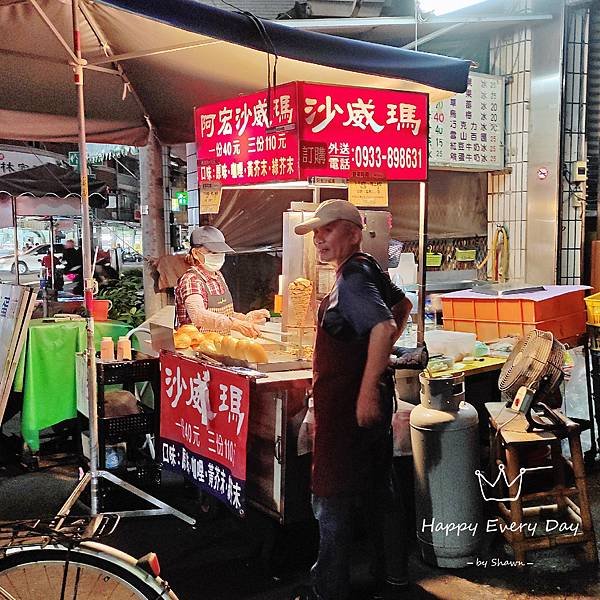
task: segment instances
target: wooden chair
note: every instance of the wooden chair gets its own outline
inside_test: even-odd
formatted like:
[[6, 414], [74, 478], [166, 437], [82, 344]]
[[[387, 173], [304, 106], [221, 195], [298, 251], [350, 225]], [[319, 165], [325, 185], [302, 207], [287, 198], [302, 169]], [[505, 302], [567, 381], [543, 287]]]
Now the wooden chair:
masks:
[[[490, 418], [490, 470], [493, 475], [490, 481], [498, 484], [483, 497], [497, 501], [499, 516], [499, 529], [513, 549], [515, 559], [521, 567], [527, 564], [527, 552], [564, 545], [577, 545], [582, 547], [586, 562], [598, 563], [594, 529], [590, 509], [580, 437], [580, 426], [566, 417], [562, 417], [564, 428], [559, 432], [527, 432], [525, 415], [507, 410], [503, 402], [485, 404]], [[540, 491], [527, 491], [523, 477], [542, 468], [547, 469], [544, 473], [551, 473], [551, 488]], [[544, 452], [549, 447], [551, 460], [544, 467], [525, 468], [527, 456], [536, 450]], [[562, 453], [561, 442], [564, 438], [568, 440], [571, 457], [569, 461]], [[541, 535], [525, 535], [538, 531], [541, 519], [546, 519], [545, 533]], [[567, 466], [572, 470], [572, 483], [567, 482]]]

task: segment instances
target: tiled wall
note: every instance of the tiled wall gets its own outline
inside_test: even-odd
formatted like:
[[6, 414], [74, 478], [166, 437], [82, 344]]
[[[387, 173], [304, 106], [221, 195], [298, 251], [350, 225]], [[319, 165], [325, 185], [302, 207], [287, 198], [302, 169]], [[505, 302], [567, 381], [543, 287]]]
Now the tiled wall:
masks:
[[510, 241], [510, 251], [509, 276], [511, 281], [518, 280], [523, 281], [525, 276], [527, 177], [527, 153], [529, 129], [529, 102], [531, 78], [531, 29], [521, 28], [514, 31], [497, 37], [491, 44], [490, 69], [493, 74], [507, 76], [506, 95], [506, 142], [505, 149], [506, 167], [511, 168], [511, 174], [490, 174], [488, 181], [488, 240], [493, 240], [497, 225], [504, 225], [508, 230]]
[[188, 211], [188, 222], [190, 227], [199, 225], [199, 198], [198, 187], [197, 166], [196, 143], [188, 143], [186, 146], [187, 170]]

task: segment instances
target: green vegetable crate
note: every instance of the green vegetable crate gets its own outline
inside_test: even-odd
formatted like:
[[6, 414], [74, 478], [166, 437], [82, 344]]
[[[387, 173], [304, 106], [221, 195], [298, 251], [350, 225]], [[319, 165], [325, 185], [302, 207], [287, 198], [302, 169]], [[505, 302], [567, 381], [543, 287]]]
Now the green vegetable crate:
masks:
[[441, 253], [427, 252], [426, 257], [426, 267], [440, 267], [442, 263], [443, 256]]
[[476, 260], [476, 249], [455, 249], [455, 260], [458, 262], [472, 262]]

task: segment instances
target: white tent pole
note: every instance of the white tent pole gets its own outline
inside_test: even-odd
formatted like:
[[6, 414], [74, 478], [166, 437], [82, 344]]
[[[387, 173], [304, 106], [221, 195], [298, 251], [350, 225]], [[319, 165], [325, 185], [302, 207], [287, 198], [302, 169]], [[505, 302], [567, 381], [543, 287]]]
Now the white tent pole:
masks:
[[81, 56], [77, 57], [77, 53], [72, 51], [68, 44], [54, 25], [50, 19], [45, 13], [36, 0], [29, 0], [30, 3], [38, 13], [44, 22], [53, 33], [58, 41], [63, 47], [73, 61], [77, 61], [81, 59]]
[[79, 23], [79, 0], [72, 0], [73, 40], [74, 51], [77, 61], [74, 65], [74, 81], [77, 92], [77, 106], [81, 191], [82, 241], [82, 255], [84, 286], [84, 299], [87, 316], [86, 320], [87, 358], [87, 386], [89, 410], [90, 452], [90, 471], [91, 483], [90, 494], [91, 500], [90, 511], [92, 515], [98, 514], [98, 419], [95, 352], [94, 331], [94, 320], [92, 315], [94, 284], [91, 259], [91, 234], [88, 183], [85, 117], [84, 86]]
[[52, 290], [56, 292], [55, 271], [55, 267], [54, 244], [55, 239], [54, 236], [54, 221], [52, 215], [49, 219], [50, 227], [50, 252], [51, 264], [49, 277], [47, 273], [47, 279], [51, 277], [52, 283]]
[[[110, 58], [113, 54], [108, 38], [104, 33], [102, 29], [96, 21], [93, 15], [83, 3], [80, 10], [100, 42], [103, 50]], [[130, 92], [142, 111], [145, 119], [149, 123], [149, 114], [131, 82], [128, 77], [122, 65], [115, 61], [115, 65], [116, 71], [123, 81], [126, 87], [126, 91]], [[90, 65], [86, 62], [84, 69]], [[89, 68], [99, 68], [93, 66]]]
[[419, 194], [420, 198], [419, 207], [419, 239], [418, 280], [417, 284], [418, 294], [418, 301], [417, 344], [424, 344], [425, 318], [426, 276], [426, 264], [428, 221], [428, 182], [419, 182]]
[[90, 68], [93, 66], [98, 66], [103, 64], [134, 59], [165, 54], [183, 50], [188, 50], [200, 47], [204, 47], [219, 44], [225, 44], [225, 42], [218, 40], [212, 41], [192, 42], [152, 49], [131, 52], [119, 54], [111, 54], [105, 57], [90, 60], [86, 68]]
[[12, 207], [13, 232], [14, 234], [14, 260], [15, 274], [16, 284], [20, 285], [19, 261], [18, 242], [18, 230], [17, 217], [16, 198], [13, 194], [11, 197]]

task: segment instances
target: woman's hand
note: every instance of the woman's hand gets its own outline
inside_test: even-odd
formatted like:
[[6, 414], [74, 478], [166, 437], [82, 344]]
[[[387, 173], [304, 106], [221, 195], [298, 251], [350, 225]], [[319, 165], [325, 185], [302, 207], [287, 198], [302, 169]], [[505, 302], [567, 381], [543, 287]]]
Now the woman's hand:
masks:
[[259, 333], [260, 333], [257, 327], [254, 323], [247, 321], [239, 320], [241, 319], [231, 318], [231, 330], [235, 330], [245, 336], [254, 338], [258, 337]]
[[246, 313], [245, 318], [248, 321], [255, 324], [264, 324], [270, 316], [270, 312], [265, 309], [261, 309], [255, 310]]

